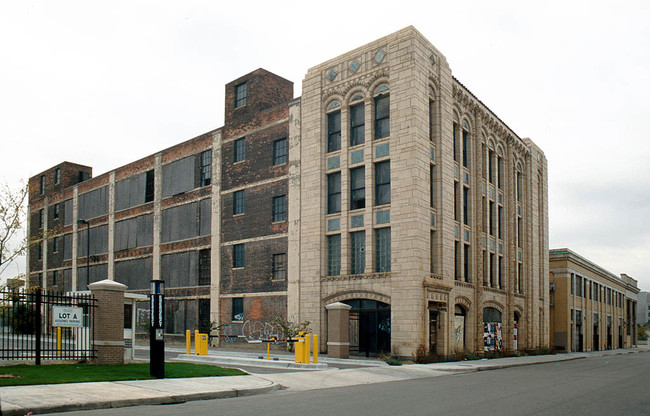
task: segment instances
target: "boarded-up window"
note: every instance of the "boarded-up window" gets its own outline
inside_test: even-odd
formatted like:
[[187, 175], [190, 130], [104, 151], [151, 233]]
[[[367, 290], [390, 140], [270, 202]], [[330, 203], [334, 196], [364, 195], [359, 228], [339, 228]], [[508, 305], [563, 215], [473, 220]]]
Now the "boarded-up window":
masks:
[[115, 275], [115, 280], [126, 285], [129, 290], [141, 290], [149, 288], [150, 281], [152, 278], [152, 257], [148, 257], [146, 258], [116, 262], [114, 271]]
[[[108, 252], [108, 225], [103, 225], [101, 226], [90, 228], [90, 236], [89, 243], [90, 255], [94, 255], [106, 253]], [[83, 257], [87, 255], [87, 241], [88, 231], [84, 228], [80, 228], [78, 234], [78, 256]]]
[[162, 233], [161, 238], [163, 243], [173, 241], [177, 241], [210, 234], [211, 214], [211, 199], [209, 198], [201, 201], [170, 208], [162, 211]]
[[176, 253], [161, 256], [161, 277], [166, 283], [166, 288], [198, 286], [199, 264], [199, 256], [197, 251], [188, 251], [190, 252]]
[[164, 198], [185, 192], [194, 189], [195, 185], [195, 156], [190, 156], [163, 166], [162, 173], [162, 197]]
[[[88, 284], [102, 280], [107, 279], [107, 264], [100, 264], [98, 265], [91, 265], [89, 270], [84, 266], [78, 267], [77, 290], [88, 290]], [[89, 272], [89, 275], [87, 276], [86, 272]]]
[[73, 203], [72, 199], [69, 199], [65, 201], [64, 200], [63, 205], [64, 226], [72, 225], [73, 221]]
[[145, 203], [146, 187], [146, 172], [138, 175], [130, 177], [115, 183], [115, 210], [117, 211], [140, 205]]
[[86, 219], [95, 218], [107, 214], [108, 210], [108, 186], [103, 187], [92, 191], [79, 196], [79, 219]]
[[72, 258], [72, 234], [65, 234], [63, 238], [63, 258], [64, 260], [68, 260]]
[[116, 222], [115, 227], [115, 251], [152, 245], [153, 241], [153, 214], [148, 214], [122, 221]]

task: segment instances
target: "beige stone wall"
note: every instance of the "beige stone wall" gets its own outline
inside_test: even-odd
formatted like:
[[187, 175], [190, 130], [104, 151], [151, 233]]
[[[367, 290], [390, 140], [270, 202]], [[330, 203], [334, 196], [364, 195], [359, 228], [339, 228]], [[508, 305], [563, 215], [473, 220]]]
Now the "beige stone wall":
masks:
[[[298, 295], [289, 297], [289, 310], [298, 310], [290, 304], [298, 302], [300, 319], [311, 321], [315, 331], [324, 334], [326, 316], [324, 307], [326, 303], [356, 298], [376, 299], [391, 304], [393, 354], [411, 355], [419, 344], [429, 345], [428, 308], [439, 308], [441, 316], [438, 344], [443, 353], [450, 353], [455, 305], [466, 307], [466, 351], [482, 351], [482, 315], [484, 306], [494, 306], [503, 313], [505, 348], [512, 349], [513, 311], [520, 313], [525, 334], [520, 330], [520, 346], [548, 346], [547, 258], [543, 254], [548, 244], [546, 161], [543, 154], [531, 141], [519, 139], [459, 82], [454, 79], [443, 55], [411, 26], [402, 30], [310, 69], [303, 80], [300, 203], [300, 277]], [[487, 137], [502, 145], [507, 180], [503, 192], [506, 229], [501, 245], [504, 258], [504, 289], [483, 288], [483, 250], [490, 245], [483, 226], [483, 197], [488, 190], [481, 173], [485, 162], [481, 148]], [[375, 274], [373, 231], [376, 227], [376, 211], [390, 208], [391, 246], [391, 273]], [[384, 82], [390, 89], [390, 138], [373, 140], [373, 92]], [[365, 98], [365, 144], [349, 149], [348, 100], [359, 93]], [[470, 169], [463, 169], [453, 159], [453, 112], [470, 125]], [[387, 158], [391, 164], [391, 206], [374, 207], [374, 162]], [[349, 167], [366, 166], [366, 208], [350, 213], [349, 208]], [[520, 251], [515, 245], [517, 205], [513, 191], [516, 161], [524, 167], [526, 197], [522, 200], [525, 241]], [[349, 276], [349, 231], [366, 232], [366, 274]], [[341, 103], [341, 150], [327, 154], [327, 107], [333, 100]], [[469, 184], [472, 204], [469, 227], [454, 221], [454, 181]], [[454, 243], [470, 243], [470, 282], [456, 281], [454, 273]], [[327, 277], [327, 234], [341, 233], [341, 276]], [[341, 171], [341, 214], [327, 215], [327, 173]], [[516, 263], [520, 255], [524, 264], [526, 287], [523, 294], [515, 294]], [[429, 140], [429, 89], [434, 93], [435, 110], [434, 141]], [[429, 167], [435, 165], [435, 208], [430, 208]], [[377, 158], [377, 146], [388, 142], [390, 155]], [[352, 228], [351, 215], [364, 215], [363, 227]], [[363, 150], [363, 162], [353, 163], [352, 152]], [[329, 219], [339, 219], [339, 230], [328, 231]], [[338, 157], [340, 166], [327, 170], [330, 157]], [[374, 59], [380, 50], [387, 54], [379, 63]], [[354, 60], [361, 64], [356, 72], [349, 69]], [[431, 252], [434, 256], [434, 270], [430, 270]], [[430, 239], [432, 229], [435, 233], [432, 251]], [[325, 348], [326, 336], [322, 336], [321, 349]], [[492, 251], [499, 250], [496, 240]]]

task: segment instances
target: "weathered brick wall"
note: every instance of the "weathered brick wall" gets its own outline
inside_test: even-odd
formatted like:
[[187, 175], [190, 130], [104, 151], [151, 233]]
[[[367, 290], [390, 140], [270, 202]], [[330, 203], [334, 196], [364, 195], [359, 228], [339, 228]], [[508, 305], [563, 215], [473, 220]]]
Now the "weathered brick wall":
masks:
[[[243, 321], [250, 321], [269, 322], [273, 317], [278, 316], [286, 317], [287, 306], [286, 301], [286, 296], [253, 296], [249, 297], [244, 297], [244, 317]], [[221, 302], [221, 314], [223, 323], [232, 323], [232, 298], [224, 298]]]
[[232, 252], [234, 247], [228, 246], [222, 248], [221, 289], [221, 294], [238, 293], [250, 293], [276, 291], [282, 291], [286, 290], [286, 280], [282, 281], [276, 281], [272, 280], [272, 266], [273, 254], [287, 253], [287, 237], [245, 243], [245, 267], [233, 269]]

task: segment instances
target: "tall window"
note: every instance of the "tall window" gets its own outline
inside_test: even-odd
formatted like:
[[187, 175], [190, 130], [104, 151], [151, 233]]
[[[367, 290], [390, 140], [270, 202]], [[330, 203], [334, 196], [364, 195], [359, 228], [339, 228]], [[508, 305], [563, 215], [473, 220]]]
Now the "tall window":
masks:
[[272, 203], [273, 203], [272, 211], [273, 218], [273, 222], [282, 222], [286, 221], [287, 213], [287, 206], [286, 195], [281, 195], [283, 196], [273, 197]]
[[341, 210], [341, 172], [338, 172], [327, 175], [328, 181], [328, 214], [340, 212]]
[[152, 202], [154, 198], [154, 172], [155, 171], [151, 170], [146, 172], [145, 185], [145, 202]]
[[245, 190], [241, 190], [239, 191], [234, 192], [233, 197], [233, 215], [245, 214]]
[[503, 257], [499, 255], [498, 260], [498, 287], [502, 289], [504, 289], [503, 276]]
[[241, 138], [234, 141], [234, 157], [233, 159], [235, 163], [237, 162], [244, 161], [246, 158], [246, 143], [245, 138]]
[[435, 198], [434, 200], [435, 192], [435, 185], [434, 187], [435, 181], [435, 176], [434, 171], [435, 165], [430, 165], [430, 207], [433, 208], [435, 207]]
[[463, 249], [463, 277], [465, 282], [469, 282], [470, 264], [470, 246], [466, 244], [464, 244]]
[[390, 172], [390, 161], [383, 161], [375, 164], [375, 205], [387, 204], [391, 202], [390, 181], [391, 183]]
[[38, 215], [38, 227], [39, 229], [44, 227], [44, 209], [40, 209]]
[[502, 239], [502, 215], [503, 209], [500, 205], [497, 209], [498, 213], [497, 220], [497, 235], [499, 239]]
[[460, 245], [458, 241], [454, 241], [454, 276], [455, 280], [460, 280], [460, 256], [461, 258], [460, 249]]
[[200, 186], [207, 186], [211, 184], [211, 173], [212, 153], [211, 149], [200, 153]]
[[245, 82], [243, 82], [235, 86], [235, 108], [238, 108], [246, 105], [247, 103], [247, 87]]
[[469, 132], [466, 128], [466, 125], [464, 121], [463, 123], [462, 136], [462, 152], [463, 166], [468, 169], [469, 161]]
[[43, 243], [42, 241], [37, 243], [38, 256], [38, 260], [42, 260], [43, 254]]
[[351, 252], [350, 265], [351, 274], [361, 274], [365, 273], [365, 231], [360, 231], [356, 232], [350, 233]]
[[365, 123], [364, 104], [360, 103], [350, 107], [350, 146], [355, 146], [364, 143], [365, 139]]
[[[455, 121], [453, 124], [452, 134], [453, 138], [453, 143], [452, 141], [453, 149], [453, 160], [457, 162], [458, 160], [458, 123]], [[454, 120], [456, 120], [456, 116], [454, 113]]]
[[60, 238], [58, 237], [54, 237], [52, 243], [52, 249], [53, 253], [58, 253], [59, 251]]
[[520, 202], [522, 201], [523, 186], [523, 182], [522, 175], [520, 171], [516, 171], [516, 193], [517, 201]]
[[244, 305], [243, 298], [239, 297], [240, 298], [232, 298], [232, 321], [243, 321], [244, 317]]
[[340, 150], [341, 146], [341, 114], [339, 110], [334, 112], [328, 113], [328, 152]]
[[287, 163], [287, 142], [286, 138], [277, 140], [273, 142], [273, 165], [279, 165]]
[[55, 204], [53, 210], [53, 217], [55, 220], [60, 218], [60, 204]]
[[459, 200], [460, 197], [459, 192], [459, 183], [455, 181], [454, 186], [454, 219], [455, 221], [459, 221], [459, 216], [458, 212]]
[[489, 183], [494, 183], [494, 151], [490, 150], [488, 152], [488, 179]]
[[245, 245], [243, 244], [235, 244], [237, 245], [233, 245], [233, 268], [243, 268], [245, 265]]
[[495, 273], [494, 275], [495, 267], [494, 254], [490, 252], [489, 259], [489, 269], [490, 267], [489, 274], [489, 286], [491, 287], [495, 287]]
[[43, 175], [40, 176], [39, 185], [39, 191], [40, 195], [43, 195], [45, 192], [45, 176]]
[[469, 188], [465, 187], [463, 187], [463, 223], [466, 225], [470, 224], [469, 223]]
[[272, 275], [272, 280], [278, 281], [282, 281], [286, 280], [287, 276], [287, 255], [284, 253], [280, 254], [273, 254]]
[[[429, 104], [429, 138], [433, 143], [435, 136], [435, 101], [430, 99]], [[430, 91], [430, 96], [432, 93], [432, 91]]]
[[430, 273], [435, 273], [435, 249], [434, 251], [435, 245], [435, 231], [430, 231]]
[[54, 270], [52, 274], [52, 285], [54, 286], [58, 285], [58, 271], [56, 270]]
[[502, 189], [503, 175], [503, 159], [501, 156], [497, 156], [497, 184], [499, 189]]
[[374, 98], [375, 110], [375, 127], [374, 138], [378, 139], [390, 136], [390, 103], [389, 96], [387, 93], [378, 96]]
[[210, 285], [211, 279], [210, 273], [211, 267], [210, 249], [199, 250], [199, 285]]
[[341, 234], [331, 235], [327, 236], [328, 250], [327, 276], [336, 276], [340, 275], [341, 267]]
[[54, 182], [55, 184], [59, 184], [61, 180], [61, 172], [60, 168], [56, 168], [54, 172]]
[[361, 166], [350, 170], [350, 188], [351, 190], [350, 207], [351, 210], [365, 208], [365, 167]]
[[375, 272], [391, 272], [391, 233], [390, 228], [381, 228], [375, 230], [375, 250], [376, 248], [375, 257]]
[[488, 214], [489, 220], [489, 234], [493, 236], [494, 236], [494, 202], [490, 201], [489, 204], [488, 208], [489, 210]]

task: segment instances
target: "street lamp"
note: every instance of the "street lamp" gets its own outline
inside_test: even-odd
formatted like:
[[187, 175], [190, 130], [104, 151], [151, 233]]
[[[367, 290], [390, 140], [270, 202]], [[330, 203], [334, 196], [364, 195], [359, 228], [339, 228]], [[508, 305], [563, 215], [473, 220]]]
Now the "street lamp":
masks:
[[86, 225], [86, 241], [86, 247], [87, 251], [86, 260], [86, 286], [90, 285], [89, 284], [89, 260], [90, 256], [89, 249], [90, 246], [89, 241], [90, 241], [89, 236], [89, 231], [90, 225], [89, 221], [82, 219], [77, 221], [78, 226], [79, 225]]

